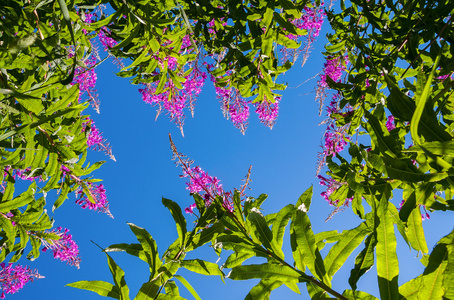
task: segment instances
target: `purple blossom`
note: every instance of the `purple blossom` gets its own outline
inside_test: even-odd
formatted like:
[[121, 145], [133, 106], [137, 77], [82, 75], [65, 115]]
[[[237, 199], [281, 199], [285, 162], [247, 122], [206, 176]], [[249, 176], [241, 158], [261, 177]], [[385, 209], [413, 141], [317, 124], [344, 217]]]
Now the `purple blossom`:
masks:
[[83, 190], [77, 192], [80, 197], [76, 202], [78, 204], [84, 209], [94, 210], [98, 212], [102, 212], [113, 218], [113, 216], [109, 209], [109, 205], [106, 194], [105, 195], [106, 191], [102, 183], [98, 185], [93, 183], [89, 183], [88, 190], [88, 194], [89, 192], [91, 197], [94, 201], [94, 203], [90, 201], [89, 197], [86, 194]]
[[105, 27], [101, 27], [101, 28], [97, 35], [100, 42], [102, 46], [104, 51], [106, 51], [106, 52], [112, 48], [117, 44], [116, 40], [115, 40], [108, 36], [110, 33], [109, 29], [108, 29]]
[[394, 130], [392, 129], [396, 128], [394, 121], [394, 117], [391, 115], [392, 116], [388, 116], [386, 124], [386, 128], [388, 129], [388, 131]]
[[[323, 3], [319, 7], [315, 3], [311, 3], [311, 4], [305, 7], [300, 18], [291, 21], [298, 29], [307, 31], [307, 34], [304, 36], [303, 47], [299, 49], [289, 49], [284, 47], [279, 50], [283, 53], [282, 61], [284, 62], [290, 59], [295, 62], [300, 53], [303, 53], [303, 65], [304, 65], [309, 55], [312, 44], [318, 36], [322, 26], [326, 13], [324, 12]], [[293, 40], [297, 41], [300, 36], [290, 34], [286, 36]]]
[[20, 290], [28, 282], [32, 282], [36, 278], [40, 279], [45, 277], [37, 273], [37, 270], [32, 270], [28, 267], [19, 265], [13, 266], [10, 262], [9, 264], [1, 263], [0, 266], [1, 267], [0, 274], [0, 285], [2, 292], [0, 298], [3, 299], [5, 298], [5, 293], [13, 294]]
[[72, 239], [72, 235], [68, 233], [69, 231], [68, 229], [64, 229], [61, 227], [56, 228], [51, 231], [46, 231], [46, 233], [50, 233], [55, 234], [60, 237], [60, 239], [54, 240], [47, 240], [41, 237], [40, 239], [45, 247], [41, 251], [45, 252], [49, 250], [53, 251], [53, 257], [62, 261], [66, 261], [68, 265], [69, 264], [78, 268], [80, 267], [81, 258], [79, 256], [79, 251], [78, 246]]
[[277, 97], [274, 99], [274, 103], [273, 103], [269, 101], [265, 97], [264, 101], [255, 103], [254, 104], [256, 108], [255, 112], [258, 114], [260, 120], [264, 125], [270, 127], [268, 128], [272, 129], [276, 121], [278, 115], [279, 109], [279, 105], [281, 98], [282, 97]]
[[[172, 153], [173, 151], [173, 158], [176, 162], [177, 166], [181, 166], [184, 174], [179, 177], [184, 178], [188, 178], [190, 182], [186, 182], [187, 188], [191, 193], [198, 193], [204, 200], [207, 207], [219, 196], [223, 197], [222, 204], [225, 209], [232, 212], [234, 208], [232, 197], [233, 193], [230, 191], [225, 192], [219, 179], [211, 176], [201, 168], [199, 166], [191, 167], [193, 161], [188, 159], [182, 154], [177, 151], [176, 147], [170, 138]], [[245, 184], [241, 186], [240, 193], [241, 198], [245, 196], [244, 192], [249, 183], [251, 167], [249, 169]], [[185, 213], [193, 213], [193, 209], [196, 208], [196, 204], [192, 204], [185, 209]]]
[[88, 117], [84, 123], [83, 121], [83, 125], [82, 132], [83, 132], [87, 131], [86, 130], [88, 126], [89, 130], [87, 134], [87, 146], [91, 149], [97, 151], [101, 151], [108, 155], [112, 160], [116, 161], [115, 157], [112, 152], [112, 149], [107, 140], [103, 138], [102, 134], [95, 125], [95, 122], [89, 118]]
[[[339, 182], [332, 178], [326, 178], [318, 174], [317, 178], [321, 180], [319, 184], [323, 186], [326, 186], [326, 191], [322, 192], [321, 195], [329, 204], [333, 206], [337, 206], [339, 202], [339, 199], [333, 200], [330, 199], [331, 194], [335, 192], [338, 189], [345, 184], [347, 183], [343, 182]], [[353, 199], [353, 197], [349, 198], [346, 198], [343, 204], [344, 205], [348, 205]]]
[[[173, 122], [178, 125], [183, 134], [183, 126], [185, 117], [184, 110], [188, 106], [193, 116], [195, 102], [204, 84], [207, 75], [199, 69], [196, 61], [190, 62], [186, 65], [192, 70], [185, 76], [183, 76], [185, 80], [182, 85], [182, 89], [179, 89], [172, 79], [166, 77], [166, 82], [161, 92], [160, 93], [156, 93], [159, 81], [146, 84], [143, 89], [138, 89], [142, 96], [143, 101], [154, 106], [158, 106], [157, 118], [163, 108], [170, 117]], [[176, 59], [173, 57], [167, 57], [165, 62], [167, 62], [168, 68], [177, 72], [182, 73]], [[164, 61], [159, 63], [163, 65]], [[157, 77], [158, 73], [155, 74]]]
[[329, 87], [326, 78], [328, 77], [335, 82], [340, 82], [342, 74], [346, 69], [346, 65], [348, 64], [348, 56], [346, 55], [343, 57], [333, 57], [329, 56], [324, 64], [323, 72], [320, 77], [317, 83], [316, 91], [316, 95], [315, 99], [319, 102], [320, 108], [320, 115], [323, 105], [323, 103], [327, 95], [327, 88]]

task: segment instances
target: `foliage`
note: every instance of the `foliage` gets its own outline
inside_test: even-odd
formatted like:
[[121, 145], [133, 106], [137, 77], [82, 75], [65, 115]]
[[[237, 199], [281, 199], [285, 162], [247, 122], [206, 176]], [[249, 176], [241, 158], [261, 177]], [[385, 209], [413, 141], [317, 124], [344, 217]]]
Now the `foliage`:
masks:
[[[324, 299], [331, 296], [341, 299], [377, 299], [366, 292], [356, 290], [357, 282], [376, 262], [381, 298], [386, 299], [420, 297], [426, 299], [439, 299], [447, 292], [450, 260], [453, 249], [454, 236], [453, 232], [442, 238], [427, 258], [427, 265], [423, 274], [399, 287], [397, 279], [399, 272], [395, 243], [394, 223], [402, 223], [396, 216], [396, 207], [389, 202], [385, 196], [374, 200], [377, 204], [361, 223], [354, 228], [340, 232], [336, 230], [321, 232], [314, 234], [308, 214], [312, 196], [312, 186], [300, 196], [295, 205], [289, 204], [283, 207], [279, 212], [267, 215], [261, 213], [260, 208], [267, 196], [263, 194], [257, 198], [249, 198], [241, 204], [240, 192], [236, 191], [233, 197], [235, 207], [234, 211], [226, 210], [222, 196], [217, 196], [210, 206], [206, 207], [203, 200], [198, 194], [193, 195], [200, 214], [191, 232], [187, 228], [187, 224], [179, 206], [171, 200], [163, 199], [163, 203], [170, 211], [176, 223], [178, 237], [160, 258], [156, 243], [145, 229], [129, 223], [130, 228], [135, 235], [139, 243], [127, 244], [114, 244], [102, 250], [106, 253], [114, 284], [102, 281], [78, 281], [67, 286], [93, 291], [100, 295], [118, 299], [129, 299], [129, 290], [122, 270], [107, 252], [124, 251], [148, 263], [150, 274], [149, 278], [142, 286], [134, 299], [181, 299], [176, 282], [181, 282], [196, 299], [201, 299], [187, 281], [176, 273], [181, 267], [195, 273], [237, 280], [260, 279], [259, 283], [246, 295], [245, 299], [268, 299], [272, 291], [283, 284], [296, 293], [300, 293], [298, 283], [305, 283], [312, 299]], [[362, 245], [363, 249], [356, 257], [348, 282], [352, 288], [339, 293], [331, 288], [332, 278], [356, 248]], [[187, 254], [210, 242], [215, 251], [220, 255], [227, 252], [223, 266], [199, 259], [184, 259]], [[284, 234], [289, 223], [292, 258], [286, 258], [283, 248]], [[260, 264], [246, 262], [253, 256], [265, 261]], [[329, 244], [333, 244], [324, 258], [319, 252]]]
[[[200, 214], [193, 230], [189, 231], [179, 206], [171, 200], [162, 199], [176, 221], [178, 238], [162, 256], [158, 255], [156, 243], [145, 229], [129, 224], [139, 243], [113, 245], [105, 249], [114, 284], [101, 281], [79, 282], [69, 285], [119, 299], [128, 299], [129, 293], [122, 270], [107, 253], [114, 251], [124, 251], [146, 261], [150, 268], [150, 277], [137, 294], [137, 299], [179, 299], [175, 278], [199, 298], [186, 279], [177, 274], [180, 267], [205, 275], [217, 275], [235, 280], [260, 279], [260, 283], [247, 294], [246, 299], [268, 299], [272, 290], [283, 285], [299, 293], [298, 283], [305, 282], [311, 298], [371, 299], [375, 297], [357, 290], [357, 281], [376, 263], [380, 295], [382, 299], [412, 298], [436, 299], [453, 297], [452, 263], [453, 233], [451, 227], [430, 253], [424, 235], [420, 209], [453, 211], [453, 99], [452, 1], [341, 1], [341, 12], [327, 11], [333, 32], [325, 49], [327, 61], [317, 86], [316, 97], [322, 105], [329, 87], [337, 91], [327, 107], [328, 125], [319, 170], [326, 164], [329, 177], [318, 176], [327, 189], [322, 196], [338, 209], [349, 204], [361, 220], [357, 227], [341, 232], [331, 231], [314, 234], [308, 215], [312, 194], [309, 188], [294, 205], [290, 204], [277, 213], [263, 216], [259, 209], [266, 196], [244, 199], [244, 189], [236, 193], [222, 191], [216, 178], [178, 158], [186, 167], [183, 176], [190, 178], [194, 194], [195, 204], [185, 210], [192, 212], [196, 206]], [[318, 34], [324, 16], [319, 1], [287, 0], [230, 1], [82, 0], [67, 1], [9, 0], [0, 5], [0, 95], [1, 123], [0, 142], [2, 176], [0, 205], [1, 243], [0, 261], [17, 262], [30, 242], [29, 259], [38, 258], [41, 245], [54, 252], [54, 256], [74, 265], [79, 266], [78, 249], [67, 229], [53, 228], [54, 221], [45, 208], [48, 193], [59, 193], [52, 210], [61, 206], [71, 192], [76, 192], [80, 206], [110, 214], [104, 188], [91, 174], [104, 162], [88, 163], [88, 149], [101, 149], [111, 154], [94, 123], [85, 113], [88, 103], [81, 98], [85, 91], [96, 108], [97, 102], [92, 92], [96, 75], [93, 71], [100, 59], [94, 40], [98, 39], [121, 68], [117, 75], [131, 78], [132, 84], [140, 84], [144, 101], [164, 109], [182, 130], [185, 108], [194, 109], [195, 100], [206, 77], [203, 66], [214, 83], [225, 114], [244, 133], [252, 102], [262, 122], [271, 128], [276, 119], [281, 98], [278, 91], [286, 88], [276, 79], [291, 68], [300, 53], [306, 61], [311, 43]], [[422, 253], [425, 271], [407, 283], [399, 285], [395, 226], [410, 247]], [[332, 277], [360, 244], [363, 249], [357, 256], [348, 282], [352, 288], [341, 293], [331, 289]], [[216, 264], [197, 259], [185, 260], [186, 254], [210, 242], [218, 254], [232, 250], [221, 270]], [[13, 272], [28, 274], [26, 279], [1, 289], [13, 293], [27, 281], [41, 276], [25, 267], [3, 264], [2, 280], [10, 283]], [[286, 260], [282, 249], [284, 233], [289, 222], [293, 261]], [[402, 190], [405, 201], [398, 208], [390, 201], [397, 190]], [[253, 256], [267, 260], [262, 264], [246, 264]], [[323, 258], [319, 250], [331, 243], [328, 254]], [[109, 4], [110, 15], [99, 9], [101, 4]], [[348, 144], [348, 159], [339, 154]], [[232, 270], [225, 276], [224, 268]]]

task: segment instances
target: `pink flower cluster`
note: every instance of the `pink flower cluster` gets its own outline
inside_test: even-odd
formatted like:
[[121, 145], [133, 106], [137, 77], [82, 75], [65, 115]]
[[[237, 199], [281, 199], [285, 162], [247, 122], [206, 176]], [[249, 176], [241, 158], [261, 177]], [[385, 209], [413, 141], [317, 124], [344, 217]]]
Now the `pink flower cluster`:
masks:
[[[347, 183], [343, 183], [339, 182], [332, 178], [326, 178], [318, 174], [317, 178], [320, 179], [320, 185], [325, 186], [327, 187], [326, 191], [322, 192], [321, 195], [329, 204], [333, 206], [337, 206], [339, 202], [339, 199], [333, 200], [329, 199], [332, 193], [333, 193], [343, 185]], [[344, 205], [348, 205], [353, 199], [353, 197], [349, 198], [347, 198], [343, 204]]]
[[[167, 78], [164, 87], [160, 93], [156, 93], [159, 81], [152, 83], [146, 84], [145, 87], [138, 90], [142, 95], [143, 101], [154, 106], [158, 106], [158, 115], [160, 114], [162, 107], [167, 113], [173, 122], [178, 125], [183, 134], [184, 117], [185, 119], [184, 109], [188, 106], [192, 114], [193, 114], [194, 105], [198, 95], [199, 95], [206, 79], [206, 74], [199, 69], [196, 61], [187, 64], [188, 68], [192, 69], [190, 73], [182, 77], [185, 79], [180, 90], [171, 78]], [[176, 59], [172, 57], [167, 57], [167, 68], [178, 73], [183, 73], [183, 71], [177, 63]], [[186, 42], [190, 44], [190, 39]], [[164, 65], [162, 61], [161, 63], [162, 67]]]
[[[190, 182], [186, 182], [187, 188], [191, 193], [198, 193], [204, 200], [207, 207], [215, 200], [217, 196], [221, 196], [223, 200], [222, 204], [225, 209], [232, 212], [234, 208], [232, 197], [233, 193], [230, 191], [225, 192], [219, 179], [211, 176], [201, 168], [199, 166], [191, 167], [193, 162], [177, 151], [176, 147], [170, 137], [171, 148], [173, 153], [173, 159], [176, 160], [176, 165], [181, 167], [183, 171], [183, 175], [179, 176], [182, 178], [188, 178]], [[240, 193], [241, 198], [245, 196], [244, 192], [249, 183], [250, 169], [249, 169], [245, 184], [241, 186]], [[193, 213], [193, 209], [197, 207], [195, 203], [188, 206], [185, 210], [186, 213]]]
[[88, 189], [91, 196], [95, 202], [91, 202], [88, 197], [83, 190], [79, 190], [77, 194], [81, 197], [75, 202], [78, 204], [84, 209], [94, 210], [98, 212], [102, 212], [113, 218], [113, 217], [109, 209], [109, 205], [106, 194], [106, 190], [104, 188], [103, 184], [98, 184], [90, 183]]
[[79, 256], [79, 251], [78, 246], [72, 239], [72, 235], [68, 233], [70, 231], [67, 229], [62, 230], [62, 227], [58, 227], [50, 231], [45, 232], [50, 233], [56, 234], [61, 239], [48, 241], [42, 238], [40, 239], [45, 247], [41, 251], [45, 252], [50, 249], [53, 253], [54, 258], [59, 259], [62, 261], [66, 261], [68, 265], [69, 264], [78, 268], [80, 267], [81, 258]]
[[386, 124], [386, 126], [388, 130], [389, 131], [394, 130], [392, 129], [396, 128], [394, 121], [394, 117], [391, 115], [392, 116], [388, 116]]
[[346, 69], [346, 65], [348, 64], [348, 58], [346, 55], [343, 57], [328, 57], [324, 65], [323, 73], [321, 74], [319, 79], [317, 83], [316, 91], [316, 95], [315, 99], [319, 102], [320, 108], [320, 115], [323, 105], [323, 103], [327, 95], [327, 91], [328, 85], [326, 78], [328, 77], [336, 82], [340, 82], [342, 74]]
[[264, 101], [254, 103], [254, 104], [256, 108], [255, 112], [258, 114], [260, 120], [263, 124], [271, 129], [272, 129], [275, 123], [278, 116], [279, 108], [279, 104], [281, 100], [281, 97], [276, 97], [273, 102], [270, 101], [265, 97]]
[[[318, 36], [325, 18], [326, 14], [323, 7], [323, 3], [319, 6], [313, 3], [309, 6], [305, 7], [303, 12], [301, 18], [290, 21], [299, 29], [303, 30], [307, 30], [307, 35], [304, 36], [303, 47], [297, 50], [293, 49], [283, 48], [279, 50], [283, 53], [282, 61], [284, 62], [290, 59], [295, 62], [300, 53], [303, 53], [303, 65], [304, 65], [309, 55], [312, 44]], [[291, 34], [287, 35], [287, 37], [296, 41], [301, 37]]]
[[40, 279], [45, 277], [38, 274], [36, 270], [32, 270], [28, 267], [19, 265], [13, 266], [10, 262], [9, 264], [1, 263], [0, 266], [1, 267], [0, 274], [0, 287], [2, 291], [0, 298], [3, 299], [5, 298], [5, 293], [9, 293], [11, 294], [15, 293], [22, 288], [28, 282], [32, 282], [36, 278]]
[[89, 127], [89, 130], [87, 134], [87, 144], [90, 149], [97, 151], [101, 151], [108, 155], [112, 160], [116, 161], [115, 157], [112, 152], [112, 149], [107, 140], [103, 138], [102, 134], [95, 125], [95, 122], [89, 118], [88, 117], [84, 123], [83, 121], [83, 127], [82, 132], [85, 132], [87, 127]]

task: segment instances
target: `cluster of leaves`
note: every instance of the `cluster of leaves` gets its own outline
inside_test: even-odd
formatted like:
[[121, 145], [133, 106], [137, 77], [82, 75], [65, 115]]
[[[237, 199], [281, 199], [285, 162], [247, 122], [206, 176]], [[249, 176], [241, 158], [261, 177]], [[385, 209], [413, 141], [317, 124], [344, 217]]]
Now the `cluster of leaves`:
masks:
[[[335, 34], [328, 36], [331, 44], [326, 47], [328, 55], [347, 56], [351, 63], [348, 75], [342, 83], [330, 82], [330, 86], [341, 94], [339, 106], [344, 112], [330, 115], [338, 125], [348, 127], [346, 134], [351, 137], [349, 151], [350, 157], [349, 162], [337, 154], [338, 164], [328, 156], [327, 163], [331, 174], [337, 181], [346, 183], [332, 195], [332, 199], [340, 199], [341, 205], [346, 198], [354, 196], [353, 207], [360, 217], [364, 215], [361, 206], [361, 198], [384, 189], [402, 189], [406, 201], [400, 213], [402, 221], [406, 222], [413, 209], [423, 205], [432, 210], [453, 210], [452, 193], [454, 189], [452, 160], [454, 104], [452, 75], [454, 70], [452, 63], [452, 15], [454, 4], [449, 1], [397, 1], [393, 2], [353, 1], [348, 8], [342, 0], [342, 13], [328, 15]], [[394, 120], [391, 127], [385, 123]], [[355, 139], [354, 134], [361, 137]]]
[[[427, 266], [423, 274], [399, 287], [397, 281], [399, 271], [395, 244], [394, 223], [398, 222], [396, 207], [390, 203], [384, 194], [370, 200], [374, 208], [357, 227], [339, 232], [335, 230], [314, 234], [308, 214], [312, 196], [311, 187], [298, 199], [296, 205], [290, 204], [284, 207], [279, 212], [264, 216], [259, 209], [267, 196], [263, 194], [256, 199], [250, 198], [242, 204], [237, 190], [233, 198], [235, 207], [232, 213], [224, 208], [220, 197], [206, 209], [203, 199], [197, 193], [194, 196], [200, 215], [192, 231], [188, 231], [185, 219], [179, 206], [171, 200], [163, 199], [163, 203], [171, 212], [176, 224], [178, 237], [160, 258], [155, 241], [146, 230], [133, 224], [128, 224], [140, 243], [126, 244], [116, 244], [102, 250], [107, 254], [109, 267], [113, 276], [114, 284], [102, 281], [81, 281], [69, 284], [69, 286], [92, 291], [104, 296], [120, 299], [129, 299], [129, 289], [124, 278], [125, 273], [121, 269], [106, 252], [123, 251], [148, 263], [151, 277], [141, 287], [135, 299], [183, 299], [179, 294], [175, 279], [182, 283], [196, 299], [201, 299], [187, 281], [177, 273], [180, 267], [204, 275], [214, 275], [235, 280], [261, 279], [259, 283], [246, 295], [245, 299], [268, 299], [273, 290], [283, 285], [300, 294], [298, 283], [305, 283], [311, 299], [325, 299], [330, 295], [340, 299], [377, 299], [371, 295], [356, 289], [357, 282], [374, 264], [375, 255], [381, 299], [439, 299], [444, 294], [446, 298], [452, 297], [452, 284], [449, 290], [443, 290], [444, 283], [450, 280], [446, 275], [443, 282], [443, 274], [452, 268], [452, 257], [454, 249], [454, 234], [451, 233], [440, 240], [427, 259]], [[362, 243], [364, 248], [357, 256], [348, 281], [352, 288], [339, 293], [331, 289], [331, 280], [336, 273], [345, 263], [347, 259]], [[221, 267], [214, 263], [198, 259], [185, 259], [186, 254], [210, 242], [218, 254], [222, 255], [222, 250], [229, 250], [227, 259]], [[290, 222], [290, 242], [293, 260], [286, 259], [283, 250], [284, 233]], [[261, 264], [248, 264], [247, 260], [254, 257], [266, 260]], [[324, 258], [319, 252], [328, 244], [333, 244]], [[225, 269], [231, 269], [226, 277]]]
[[[39, 256], [39, 250], [42, 241], [59, 240], [59, 235], [43, 232], [52, 228], [53, 224], [45, 208], [47, 193], [53, 191], [59, 193], [53, 205], [53, 210], [62, 205], [70, 192], [80, 190], [94, 203], [89, 187], [91, 183], [98, 181], [88, 176], [103, 163], [87, 164], [87, 136], [90, 131], [90, 125], [83, 113], [89, 103], [79, 103], [79, 85], [69, 85], [73, 79], [76, 64], [83, 66], [84, 59], [91, 50], [87, 35], [83, 32], [80, 18], [72, 9], [70, 13], [64, 1], [30, 1], [12, 0], [2, 2], [0, 10], [0, 100], [1, 120], [0, 124], [1, 182], [0, 220], [1, 224], [1, 248], [0, 261], [5, 260], [8, 254], [15, 253], [10, 262], [17, 261], [30, 239], [32, 247], [29, 256], [35, 258]], [[37, 194], [43, 195], [35, 200]], [[75, 40], [79, 41], [75, 47]]]

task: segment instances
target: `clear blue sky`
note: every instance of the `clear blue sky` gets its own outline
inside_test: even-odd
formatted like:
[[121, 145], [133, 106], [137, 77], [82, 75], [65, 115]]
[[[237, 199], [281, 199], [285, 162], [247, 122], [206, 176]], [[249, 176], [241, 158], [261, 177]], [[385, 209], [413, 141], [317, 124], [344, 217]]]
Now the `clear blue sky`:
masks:
[[[278, 121], [271, 131], [260, 123], [251, 108], [250, 124], [245, 136], [228, 121], [224, 119], [211, 82], [207, 81], [196, 105], [195, 118], [187, 117], [184, 128], [185, 138], [181, 136], [178, 128], [163, 113], [155, 123], [155, 109], [142, 101], [137, 86], [130, 85], [127, 79], [118, 78], [113, 74], [119, 69], [106, 61], [98, 70], [98, 90], [101, 103], [101, 115], [91, 114], [97, 126], [112, 145], [117, 162], [112, 161], [101, 153], [92, 152], [89, 156], [91, 161], [107, 160], [106, 164], [95, 172], [95, 176], [104, 180], [111, 211], [116, 219], [110, 219], [106, 215], [80, 209], [74, 202], [74, 195], [54, 213], [55, 225], [68, 228], [79, 246], [82, 259], [81, 268], [77, 269], [52, 258], [51, 254], [43, 252], [38, 260], [30, 263], [24, 259], [20, 262], [38, 269], [46, 278], [27, 284], [23, 290], [13, 295], [7, 295], [7, 299], [101, 299], [97, 294], [63, 286], [69, 283], [81, 280], [101, 280], [112, 282], [105, 256], [90, 240], [104, 247], [117, 243], [132, 243], [137, 242], [125, 222], [131, 222], [148, 230], [156, 240], [161, 255], [176, 236], [175, 226], [170, 214], [161, 203], [161, 197], [172, 199], [184, 208], [192, 202], [183, 179], [178, 178], [182, 171], [171, 160], [172, 155], [167, 138], [170, 132], [179, 151], [191, 158], [212, 176], [218, 176], [226, 190], [241, 186], [250, 164], [252, 167], [250, 196], [257, 197], [264, 192], [270, 196], [263, 206], [265, 214], [276, 212], [285, 205], [296, 202], [298, 198], [310, 185], [314, 185], [313, 203], [309, 213], [314, 231], [350, 229], [357, 226], [360, 221], [348, 208], [326, 223], [324, 221], [332, 209], [319, 194], [324, 190], [315, 177], [317, 154], [320, 149], [324, 127], [318, 125], [324, 117], [318, 117], [318, 106], [314, 99], [315, 79], [301, 85], [306, 80], [316, 75], [323, 67], [323, 58], [320, 52], [326, 42], [324, 36], [329, 25], [325, 24], [319, 39], [314, 45], [310, 58], [302, 69], [298, 65], [280, 79], [289, 84], [281, 103]], [[258, 281], [238, 282], [226, 279], [226, 285], [217, 277], [188, 275], [187, 279], [203, 299], [244, 299], [248, 292]], [[130, 288], [130, 297], [134, 298], [139, 288], [148, 278], [148, 268], [145, 263], [124, 253], [113, 253], [113, 257], [126, 273], [126, 281]], [[422, 272], [422, 265], [417, 262], [416, 251], [411, 251], [400, 238], [398, 243], [401, 271], [399, 284], [409, 280], [415, 272]], [[452, 224], [445, 213], [432, 214], [432, 220], [424, 222], [429, 248], [443, 235], [449, 233], [438, 230], [443, 224]], [[333, 288], [341, 292], [348, 287], [347, 280], [360, 247], [333, 279]], [[271, 293], [271, 299], [308, 299], [305, 284], [299, 284], [303, 295], [297, 295], [284, 286]], [[378, 296], [376, 272], [373, 268], [359, 283], [359, 289]], [[215, 263], [218, 257], [207, 246], [198, 257]], [[292, 263], [288, 231], [285, 237], [287, 262]], [[49, 211], [56, 195], [48, 195]], [[180, 290], [183, 297], [192, 298], [181, 285]], [[402, 200], [397, 194], [393, 202], [397, 204]], [[221, 258], [220, 265], [228, 256], [224, 254]], [[417, 267], [409, 268], [410, 263]], [[189, 272], [180, 272], [183, 276]], [[321, 255], [326, 255], [325, 248]]]

